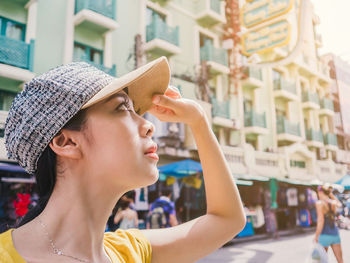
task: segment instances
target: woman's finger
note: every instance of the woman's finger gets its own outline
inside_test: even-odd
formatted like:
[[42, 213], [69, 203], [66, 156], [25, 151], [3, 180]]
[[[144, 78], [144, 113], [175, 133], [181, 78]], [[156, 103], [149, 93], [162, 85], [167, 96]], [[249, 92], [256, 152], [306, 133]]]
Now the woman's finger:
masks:
[[169, 108], [175, 111], [178, 105], [179, 101], [177, 101], [174, 99], [164, 95], [155, 95], [152, 99], [152, 101], [155, 105], [164, 107]]
[[166, 95], [175, 99], [181, 98], [181, 95], [179, 91], [176, 87], [170, 86], [169, 86], [165, 92], [165, 96]]

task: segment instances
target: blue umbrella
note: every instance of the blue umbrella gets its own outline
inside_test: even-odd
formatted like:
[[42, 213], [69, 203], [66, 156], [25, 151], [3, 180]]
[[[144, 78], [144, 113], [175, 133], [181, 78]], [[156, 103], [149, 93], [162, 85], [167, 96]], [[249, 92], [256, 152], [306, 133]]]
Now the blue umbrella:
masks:
[[158, 167], [160, 173], [164, 174], [168, 176], [173, 176], [179, 178], [180, 178], [195, 174], [199, 172], [202, 172], [202, 168], [200, 163], [192, 160], [191, 159], [187, 159], [185, 160], [184, 160], [172, 163]]
[[348, 174], [343, 177], [343, 178], [336, 182], [336, 184], [342, 185], [343, 186], [345, 190], [350, 190], [350, 175]]

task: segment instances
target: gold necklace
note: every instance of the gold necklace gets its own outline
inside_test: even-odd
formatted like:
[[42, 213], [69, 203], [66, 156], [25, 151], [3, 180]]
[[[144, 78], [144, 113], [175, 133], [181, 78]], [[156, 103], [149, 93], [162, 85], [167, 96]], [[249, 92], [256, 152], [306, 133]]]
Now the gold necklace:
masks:
[[[38, 216], [38, 218], [39, 222], [43, 229], [49, 241], [52, 248], [54, 254], [61, 256], [63, 256], [71, 258], [80, 262], [90, 263], [88, 262], [90, 261], [83, 259], [77, 258], [77, 257], [66, 254], [60, 249], [58, 249], [55, 245], [54, 241], [53, 240], [50, 236], [48, 232], [47, 227], [42, 221]], [[104, 251], [105, 253], [110, 262], [112, 263], [111, 259], [110, 258], [107, 254], [105, 250]]]

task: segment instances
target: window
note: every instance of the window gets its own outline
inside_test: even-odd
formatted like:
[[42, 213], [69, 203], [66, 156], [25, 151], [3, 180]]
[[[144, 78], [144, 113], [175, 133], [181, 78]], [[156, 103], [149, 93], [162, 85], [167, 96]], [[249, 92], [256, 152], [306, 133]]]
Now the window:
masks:
[[94, 48], [80, 43], [75, 42], [74, 47], [74, 57], [76, 60], [83, 61], [87, 61], [102, 65], [103, 63], [103, 51]]
[[209, 41], [213, 46], [213, 39], [205, 35], [201, 34], [200, 35], [200, 47], [203, 47], [206, 42]]
[[251, 112], [253, 109], [253, 101], [251, 99], [245, 98], [244, 99], [244, 112]]
[[291, 167], [306, 168], [306, 165], [304, 161], [290, 160], [290, 165]]
[[273, 81], [279, 81], [281, 78], [281, 73], [275, 70], [272, 70], [273, 77]]
[[12, 92], [4, 91], [0, 90], [0, 110], [7, 111], [9, 111], [11, 105], [16, 95], [16, 93]]
[[156, 17], [160, 19], [164, 22], [166, 22], [166, 16], [163, 14], [161, 14], [152, 9], [148, 7], [147, 6], [146, 13], [146, 25], [148, 25], [152, 23], [155, 18]]
[[24, 41], [25, 37], [25, 24], [20, 23], [3, 17], [0, 17], [0, 34], [1, 36], [5, 36], [9, 38], [17, 40]]

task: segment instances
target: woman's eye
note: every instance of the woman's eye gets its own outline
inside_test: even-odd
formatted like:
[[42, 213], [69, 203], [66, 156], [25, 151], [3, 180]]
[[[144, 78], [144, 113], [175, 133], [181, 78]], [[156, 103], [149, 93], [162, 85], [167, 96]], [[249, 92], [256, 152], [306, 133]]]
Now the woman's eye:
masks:
[[128, 102], [124, 102], [120, 104], [117, 108], [117, 110], [128, 111], [133, 111], [129, 103]]

